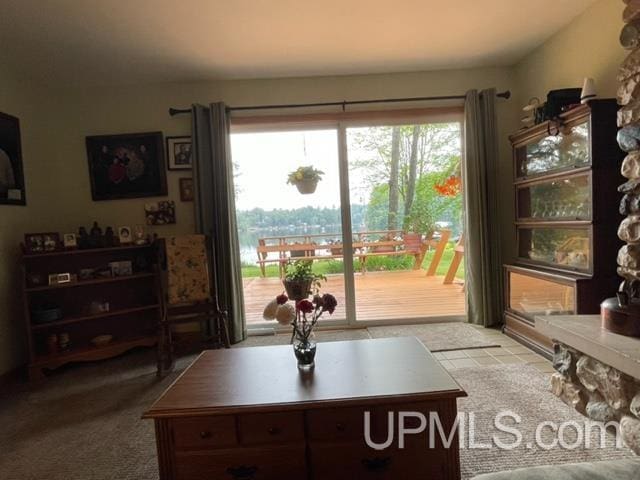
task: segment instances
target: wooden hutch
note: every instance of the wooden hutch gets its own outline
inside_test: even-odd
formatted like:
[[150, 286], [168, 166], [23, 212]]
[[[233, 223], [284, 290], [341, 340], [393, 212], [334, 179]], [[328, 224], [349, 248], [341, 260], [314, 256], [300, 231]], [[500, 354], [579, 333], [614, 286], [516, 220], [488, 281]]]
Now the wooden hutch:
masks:
[[618, 212], [619, 195], [616, 188], [625, 181], [618, 172], [623, 154], [616, 142], [616, 102], [612, 98], [592, 101], [562, 114], [558, 121], [548, 121], [509, 136], [513, 147], [517, 251], [517, 259], [514, 265], [505, 265], [505, 333], [524, 344], [548, 356], [552, 348], [551, 340], [536, 330], [534, 320], [535, 315], [572, 314], [599, 314], [599, 305], [606, 298], [614, 295], [620, 280], [616, 274], [616, 255], [622, 244], [615, 234], [621, 218]]
[[[29, 356], [29, 375], [31, 380], [42, 378], [44, 369], [54, 369], [71, 362], [98, 360], [115, 356], [135, 347], [157, 344], [157, 332], [161, 311], [161, 302], [155, 245], [144, 244], [91, 249], [44, 252], [32, 254], [26, 253], [22, 257], [24, 314], [28, 336]], [[50, 275], [60, 277], [60, 283], [49, 280]], [[123, 263], [125, 267], [118, 271], [113, 271], [114, 267]]]

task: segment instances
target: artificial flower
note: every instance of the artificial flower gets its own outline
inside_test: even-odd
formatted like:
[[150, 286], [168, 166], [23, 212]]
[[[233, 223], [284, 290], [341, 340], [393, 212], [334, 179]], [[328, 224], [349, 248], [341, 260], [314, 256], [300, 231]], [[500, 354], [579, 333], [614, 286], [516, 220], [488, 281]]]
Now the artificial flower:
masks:
[[280, 324], [285, 325], [289, 325], [296, 320], [296, 312], [294, 307], [290, 304], [284, 304], [277, 307], [276, 315], [276, 319]]
[[314, 307], [313, 303], [308, 300], [305, 299], [298, 302], [296, 306], [297, 309], [304, 313], [309, 313], [313, 312], [315, 308]]
[[282, 305], [288, 302], [289, 299], [287, 295], [283, 293], [276, 297], [276, 301], [278, 305]]
[[276, 312], [278, 307], [278, 302], [274, 299], [267, 304], [263, 312], [263, 318], [266, 320], [275, 320], [276, 316]]
[[333, 314], [338, 303], [336, 299], [333, 295], [326, 293], [322, 296], [323, 306], [323, 311], [327, 311], [330, 313], [328, 314]]

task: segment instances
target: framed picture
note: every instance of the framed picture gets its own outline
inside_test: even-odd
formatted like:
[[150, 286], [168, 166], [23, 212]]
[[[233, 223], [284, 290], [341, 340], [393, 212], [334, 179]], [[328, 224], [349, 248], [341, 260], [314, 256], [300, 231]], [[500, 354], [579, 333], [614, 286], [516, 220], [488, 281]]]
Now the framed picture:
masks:
[[161, 132], [143, 133], [86, 137], [86, 143], [89, 166], [92, 196], [93, 200], [108, 200], [157, 196], [166, 196], [167, 188]]
[[120, 226], [122, 227], [118, 227], [118, 235], [120, 243], [121, 244], [131, 244], [133, 239], [132, 236], [131, 228], [127, 226]]
[[180, 178], [179, 180], [180, 200], [184, 202], [190, 202], [194, 201], [194, 187], [193, 178]]
[[60, 237], [58, 233], [52, 232], [48, 233], [43, 233], [25, 234], [25, 246], [27, 253], [40, 253], [57, 251], [60, 246]]
[[161, 201], [159, 202], [152, 202], [145, 204], [145, 213], [147, 225], [157, 225], [174, 224], [176, 223], [175, 210], [175, 201]]
[[192, 169], [192, 144], [190, 136], [174, 136], [170, 137], [166, 137], [166, 146], [169, 170], [187, 170]]
[[0, 112], [0, 204], [15, 205], [26, 205], [26, 197], [23, 166], [22, 159], [19, 121], [16, 117]]
[[65, 233], [67, 234], [63, 234], [63, 244], [66, 249], [73, 249], [77, 248], [77, 239], [75, 233]]

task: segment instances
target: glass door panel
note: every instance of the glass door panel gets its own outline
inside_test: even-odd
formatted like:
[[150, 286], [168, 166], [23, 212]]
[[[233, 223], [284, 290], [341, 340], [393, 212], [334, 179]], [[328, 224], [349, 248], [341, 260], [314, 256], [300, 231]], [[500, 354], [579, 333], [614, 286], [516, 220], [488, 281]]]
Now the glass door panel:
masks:
[[537, 315], [568, 314], [575, 314], [575, 291], [573, 286], [567, 285], [536, 277], [508, 271], [508, 281], [509, 289], [508, 308], [532, 320]]
[[[337, 128], [324, 130], [276, 131], [256, 133], [235, 133], [231, 135], [232, 154], [235, 174], [236, 206], [241, 255], [246, 319], [248, 328], [279, 327], [275, 321], [265, 321], [263, 314], [266, 305], [284, 290], [281, 277], [288, 262], [302, 261], [311, 262], [313, 271], [326, 277], [321, 292], [336, 295], [338, 307], [332, 316], [323, 316], [321, 321], [346, 322], [346, 309], [344, 269], [341, 253], [342, 231]], [[287, 183], [289, 173], [300, 167], [310, 165], [325, 173], [313, 194], [303, 194], [293, 185]], [[289, 330], [290, 326], [284, 324], [283, 329]]]
[[465, 316], [464, 263], [453, 247], [462, 234], [461, 153], [461, 124], [455, 123], [414, 124], [391, 126], [346, 127], [350, 206], [354, 253], [355, 318], [360, 322], [372, 321], [394, 323], [437, 317]]
[[582, 220], [591, 220], [591, 173], [582, 174], [517, 186], [518, 221], [536, 220], [543, 221]]
[[589, 226], [572, 228], [566, 227], [526, 227], [518, 226], [519, 258], [571, 270], [591, 271], [591, 230]]

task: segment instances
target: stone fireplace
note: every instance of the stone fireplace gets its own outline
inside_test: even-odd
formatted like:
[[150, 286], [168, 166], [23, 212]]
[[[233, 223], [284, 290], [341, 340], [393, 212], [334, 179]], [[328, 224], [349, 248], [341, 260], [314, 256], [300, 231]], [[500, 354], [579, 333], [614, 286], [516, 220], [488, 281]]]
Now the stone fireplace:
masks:
[[601, 320], [599, 315], [579, 315], [575, 316], [558, 316], [536, 317], [536, 326], [544, 334], [553, 339], [554, 343], [553, 365], [556, 371], [551, 378], [551, 387], [554, 394], [588, 418], [600, 422], [619, 422], [621, 435], [624, 443], [632, 450], [640, 456], [640, 339], [613, 334], [601, 328]]

